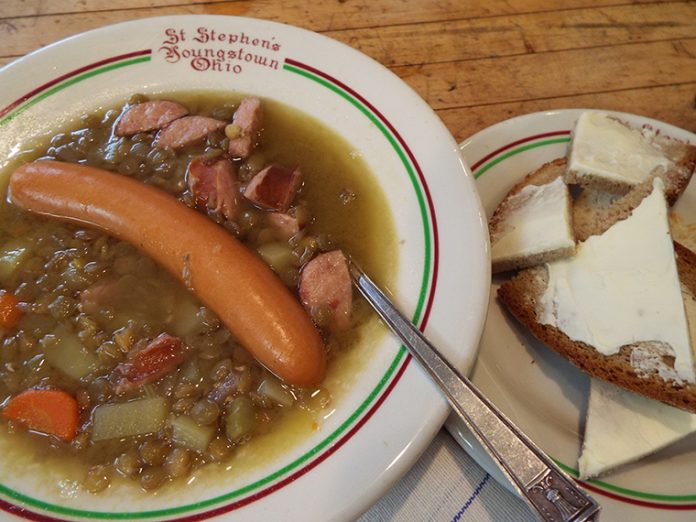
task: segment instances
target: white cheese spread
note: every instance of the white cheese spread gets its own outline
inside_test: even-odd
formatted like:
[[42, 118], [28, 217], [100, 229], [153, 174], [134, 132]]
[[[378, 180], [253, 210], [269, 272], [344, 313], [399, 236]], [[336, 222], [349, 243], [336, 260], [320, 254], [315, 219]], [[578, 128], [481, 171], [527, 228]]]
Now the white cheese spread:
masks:
[[575, 242], [570, 223], [570, 201], [568, 189], [560, 177], [552, 182], [541, 186], [531, 185], [526, 186], [518, 193], [510, 197], [507, 203], [509, 211], [502, 226], [493, 238], [491, 253], [493, 262], [531, 255], [574, 246]]
[[601, 235], [591, 237], [578, 245], [575, 256], [547, 264], [548, 283], [540, 302], [542, 323], [557, 327], [573, 340], [586, 343], [605, 355], [615, 355], [622, 346], [642, 341], [655, 341], [666, 343], [674, 356], [674, 380], [695, 382], [693, 356], [667, 216], [667, 210], [662, 179], [654, 178], [652, 194], [646, 197], [627, 219], [618, 222]]
[[640, 131], [629, 127], [603, 113], [587, 111], [583, 113], [576, 123], [571, 144], [568, 169], [580, 175], [589, 175], [600, 176], [610, 180], [624, 183], [635, 184], [647, 179], [650, 174], [657, 170], [666, 171], [674, 164]]
[[664, 404], [660, 402], [626, 391], [611, 384], [597, 379], [592, 379], [590, 393], [582, 452], [578, 462], [581, 479], [595, 476], [617, 466], [634, 461], [642, 457], [653, 453], [677, 441], [696, 430], [696, 415]]

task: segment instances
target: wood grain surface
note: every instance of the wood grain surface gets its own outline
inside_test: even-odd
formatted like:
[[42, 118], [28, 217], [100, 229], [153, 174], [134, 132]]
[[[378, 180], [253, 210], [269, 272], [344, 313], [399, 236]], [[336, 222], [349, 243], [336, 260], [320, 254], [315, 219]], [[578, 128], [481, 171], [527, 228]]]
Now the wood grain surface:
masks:
[[583, 107], [628, 111], [659, 119], [696, 132], [696, 1], [580, 0], [555, 1], [539, 0], [490, 0], [485, 2], [457, 0], [332, 0], [328, 1], [278, 0], [2, 0], [0, 14], [0, 66], [53, 41], [100, 26], [145, 17], [192, 13], [248, 16], [279, 21], [314, 30], [356, 48], [390, 68], [422, 96], [440, 116], [458, 141], [496, 122], [525, 113], [549, 109]]

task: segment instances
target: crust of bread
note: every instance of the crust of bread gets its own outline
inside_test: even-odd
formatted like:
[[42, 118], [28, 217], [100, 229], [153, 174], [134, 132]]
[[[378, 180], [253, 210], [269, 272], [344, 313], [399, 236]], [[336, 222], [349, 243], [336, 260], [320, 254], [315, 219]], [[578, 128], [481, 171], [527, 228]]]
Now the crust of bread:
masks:
[[[512, 188], [498, 206], [489, 221], [489, 231], [492, 244], [502, 234], [509, 213], [517, 208], [513, 198], [525, 187], [529, 185], [541, 186], [552, 182], [556, 179], [563, 176], [566, 168], [566, 158], [560, 158], [543, 165], [535, 171], [529, 174]], [[567, 257], [575, 253], [575, 246], [570, 246], [545, 251], [530, 255], [512, 257], [493, 261], [492, 266], [493, 273], [497, 273], [525, 268]], [[572, 213], [567, 218], [572, 220]]]
[[671, 206], [675, 204], [688, 185], [696, 169], [696, 145], [687, 144], [667, 137], [659, 137], [656, 141], [667, 157], [675, 163], [675, 168], [660, 175], [665, 183], [665, 192], [668, 203]]
[[673, 241], [680, 243], [693, 252], [696, 252], [696, 223], [689, 222], [683, 219], [679, 213], [674, 212], [669, 215], [670, 231]]
[[[696, 146], [665, 136], [656, 135], [651, 138], [651, 143], [659, 148], [665, 157], [673, 163], [673, 167], [657, 174], [662, 178], [665, 184], [665, 192], [667, 200], [670, 206], [674, 204], [686, 188], [696, 168]], [[568, 169], [564, 177], [567, 184], [575, 184], [599, 192], [607, 192], [611, 194], [622, 196], [631, 191], [637, 185], [616, 180], [610, 180], [602, 176], [587, 173], [583, 174]], [[617, 120], [626, 127], [633, 128], [624, 122]]]
[[493, 275], [509, 271], [522, 269], [550, 262], [572, 256], [576, 249], [574, 245], [569, 247], [559, 248], [521, 257], [511, 258], [493, 261], [491, 266]]
[[[691, 412], [696, 413], [696, 383], [678, 383], [662, 379], [656, 371], [650, 374], [643, 372], [639, 374], [630, 362], [632, 348], [639, 346], [656, 349], [663, 343], [655, 342], [642, 342], [622, 347], [617, 354], [605, 356], [586, 343], [572, 340], [560, 330], [555, 327], [540, 323], [540, 311], [538, 303], [547, 285], [547, 269], [541, 265], [523, 271], [500, 287], [497, 294], [498, 298], [515, 318], [532, 332], [534, 336], [554, 351], [588, 374], [607, 381], [631, 391]], [[696, 254], [675, 242], [675, 252], [684, 299], [693, 299], [696, 294]]]

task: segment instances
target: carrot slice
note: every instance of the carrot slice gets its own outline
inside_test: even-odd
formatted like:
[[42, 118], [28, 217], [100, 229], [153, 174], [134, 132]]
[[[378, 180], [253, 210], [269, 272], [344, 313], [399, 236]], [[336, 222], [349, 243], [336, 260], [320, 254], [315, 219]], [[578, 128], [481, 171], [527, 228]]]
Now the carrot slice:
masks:
[[0, 327], [7, 329], [12, 329], [16, 327], [20, 321], [23, 315], [22, 311], [18, 307], [19, 302], [14, 295], [4, 290], [0, 290]]
[[67, 441], [71, 440], [77, 435], [79, 419], [79, 410], [77, 402], [73, 396], [61, 390], [44, 390], [30, 389], [11, 399], [3, 410], [3, 416], [7, 419], [22, 423], [30, 429], [43, 433], [56, 436]]

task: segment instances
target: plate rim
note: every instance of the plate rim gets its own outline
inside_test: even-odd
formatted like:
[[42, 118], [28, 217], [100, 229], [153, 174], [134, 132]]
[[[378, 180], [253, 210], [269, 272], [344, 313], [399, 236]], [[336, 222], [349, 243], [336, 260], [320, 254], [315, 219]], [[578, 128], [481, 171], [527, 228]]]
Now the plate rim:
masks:
[[[518, 115], [486, 127], [460, 142], [460, 149], [467, 160], [476, 179], [486, 172], [486, 167], [492, 163], [522, 141], [529, 142], [546, 138], [550, 142], [553, 134], [567, 136], [557, 142], [569, 142], [573, 124], [568, 125], [567, 120], [575, 119], [582, 113], [588, 111], [599, 111], [621, 118], [634, 121], [641, 121], [646, 125], [661, 129], [678, 139], [696, 143], [696, 133], [647, 116], [620, 111], [587, 107], [544, 110]], [[600, 479], [591, 479], [583, 482], [577, 478], [577, 470], [554, 459], [557, 464], [587, 489], [608, 499], [616, 506], [624, 506], [627, 510], [637, 506], [644, 508], [659, 509], [666, 511], [691, 509], [696, 511], [696, 495], [673, 495], [672, 504], [663, 503], [659, 504], [638, 498], [622, 496], [622, 494], [644, 493], [608, 483]], [[445, 427], [455, 439], [485, 471], [492, 476], [511, 493], [518, 495], [512, 486], [468, 430], [451, 415], [446, 422]], [[528, 126], [525, 131], [517, 132], [520, 136], [520, 142], [516, 141], [501, 146], [480, 158], [467, 158], [467, 149], [475, 144], [479, 145], [504, 131], [523, 125]], [[550, 122], [549, 128], [558, 120], [558, 131], [535, 134], [533, 122]], [[480, 346], [477, 362], [484, 346]], [[655, 495], [655, 497], [669, 497], [669, 495]], [[682, 504], [686, 499], [693, 504]], [[523, 141], [522, 136], [529, 137]], [[652, 496], [647, 492], [646, 497]]]

